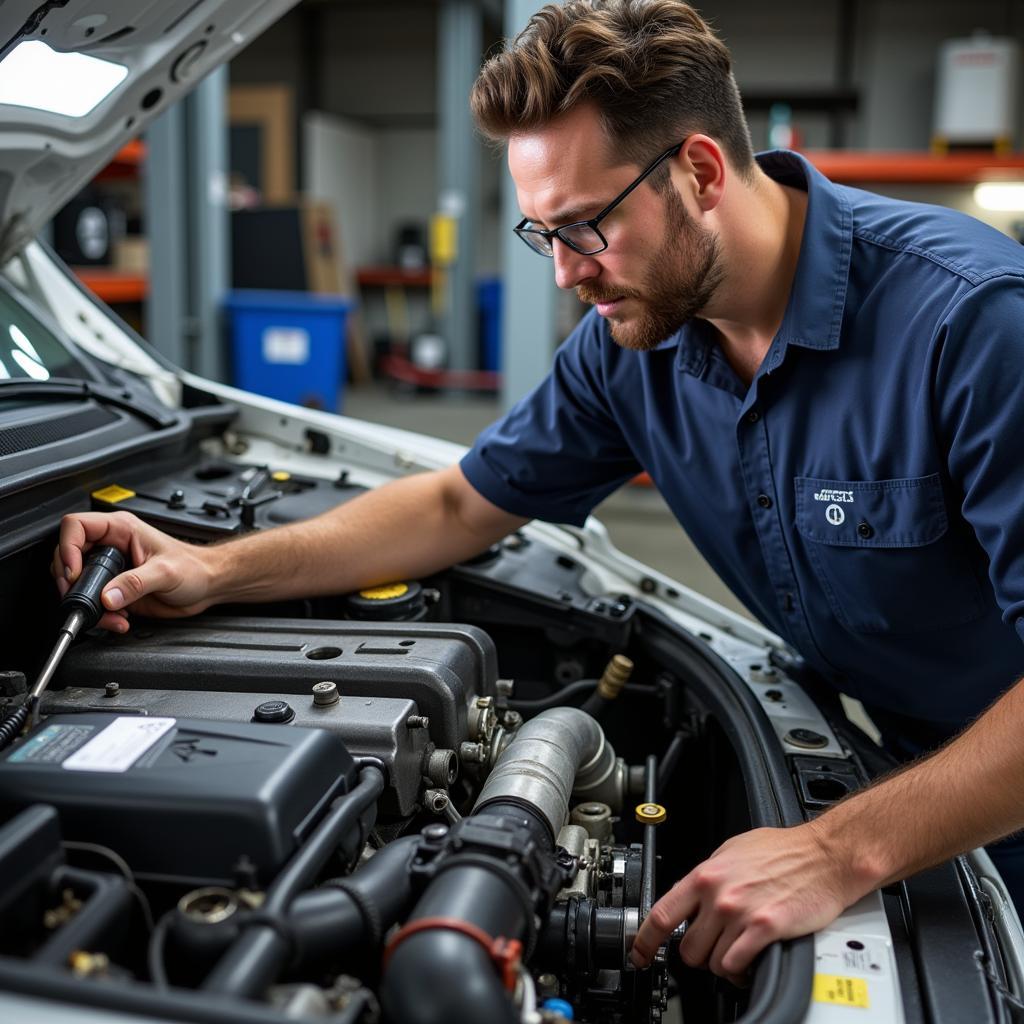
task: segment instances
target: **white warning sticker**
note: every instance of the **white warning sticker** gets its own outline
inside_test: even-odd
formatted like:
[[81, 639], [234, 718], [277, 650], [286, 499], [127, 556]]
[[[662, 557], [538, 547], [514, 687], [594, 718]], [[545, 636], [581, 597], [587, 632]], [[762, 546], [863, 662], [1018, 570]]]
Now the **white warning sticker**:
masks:
[[61, 763], [64, 769], [75, 771], [114, 772], [125, 772], [167, 732], [175, 725], [177, 719], [171, 718], [125, 716], [118, 718]]

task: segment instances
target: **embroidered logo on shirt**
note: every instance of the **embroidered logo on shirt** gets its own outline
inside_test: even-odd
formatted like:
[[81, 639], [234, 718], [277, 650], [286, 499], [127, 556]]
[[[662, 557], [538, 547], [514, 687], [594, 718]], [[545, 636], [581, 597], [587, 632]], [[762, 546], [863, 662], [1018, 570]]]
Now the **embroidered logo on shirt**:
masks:
[[822, 502], [829, 502], [854, 503], [854, 496], [853, 491], [833, 489], [823, 489], [814, 493], [814, 500]]
[[839, 526], [843, 524], [846, 518], [845, 513], [841, 506], [833, 503], [827, 506], [825, 512], [825, 516], [828, 522], [834, 526]]

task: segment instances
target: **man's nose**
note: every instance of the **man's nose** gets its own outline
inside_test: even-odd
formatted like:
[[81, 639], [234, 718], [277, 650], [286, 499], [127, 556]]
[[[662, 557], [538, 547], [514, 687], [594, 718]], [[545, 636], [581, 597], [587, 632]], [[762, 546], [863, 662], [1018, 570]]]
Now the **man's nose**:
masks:
[[600, 268], [593, 256], [588, 256], [578, 253], [558, 238], [553, 238], [553, 258], [555, 266], [555, 276], [557, 287], [564, 289], [571, 289], [576, 287], [581, 283], [598, 275]]

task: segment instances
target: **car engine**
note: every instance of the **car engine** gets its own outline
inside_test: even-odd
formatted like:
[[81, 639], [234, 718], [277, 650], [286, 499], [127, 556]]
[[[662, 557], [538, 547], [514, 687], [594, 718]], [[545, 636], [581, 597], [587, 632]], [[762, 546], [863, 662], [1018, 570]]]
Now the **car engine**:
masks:
[[[673, 985], [663, 954], [652, 970], [636, 971], [627, 963], [632, 938], [654, 899], [658, 836], [670, 809], [659, 803], [692, 749], [705, 742], [674, 676], [631, 650], [637, 610], [629, 596], [588, 594], [575, 561], [517, 534], [482, 556], [430, 580], [401, 582], [331, 599], [215, 609], [196, 620], [136, 620], [125, 637], [94, 630], [70, 648], [24, 735], [4, 735], [0, 766], [0, 862], [17, 882], [0, 901], [0, 951], [54, 993], [71, 984], [76, 1002], [142, 1013], [161, 1006], [189, 1020], [478, 1021], [660, 1021]], [[144, 482], [120, 477], [92, 491], [95, 508], [130, 492], [137, 514], [195, 543], [304, 516], [361, 489], [282, 477], [252, 502], [254, 476], [273, 484], [261, 468], [205, 464]], [[22, 706], [40, 650], [0, 676], [6, 711]]]
[[[478, 1019], [484, 1010], [506, 1021], [568, 995], [575, 1005], [592, 1004], [594, 1020], [658, 1019], [665, 972], [627, 970], [626, 955], [653, 886], [654, 829], [629, 824], [625, 808], [658, 820], [665, 812], [643, 796], [655, 781], [617, 756], [595, 717], [579, 707], [555, 706], [525, 717], [510, 707], [511, 684], [498, 679], [495, 646], [481, 628], [443, 624], [212, 617], [192, 622], [147, 624], [123, 638], [93, 637], [73, 648], [60, 670], [64, 686], [45, 696], [40, 724], [0, 763], [0, 808], [12, 813], [10, 857], [36, 850], [34, 882], [7, 904], [3, 933], [25, 943], [31, 904], [57, 891], [62, 902], [32, 928], [33, 961], [104, 974], [148, 973], [151, 983], [266, 1001], [288, 1015], [348, 1011], [351, 1020], [372, 1019], [377, 1003], [392, 1021]], [[145, 968], [133, 933], [143, 901], [156, 921]], [[620, 684], [629, 662], [619, 657], [601, 682], [606, 692]], [[98, 857], [89, 867], [70, 867], [66, 850]], [[103, 856], [130, 869], [126, 876], [106, 874]], [[48, 933], [45, 922], [64, 912], [68, 922]]]

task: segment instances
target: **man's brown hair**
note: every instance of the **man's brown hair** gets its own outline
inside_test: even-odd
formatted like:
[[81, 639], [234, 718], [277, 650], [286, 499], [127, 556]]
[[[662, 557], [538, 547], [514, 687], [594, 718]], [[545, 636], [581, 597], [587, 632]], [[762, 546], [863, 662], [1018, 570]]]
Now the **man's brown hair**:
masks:
[[[682, 0], [570, 0], [545, 6], [531, 18], [526, 28], [483, 66], [471, 92], [471, 109], [481, 131], [495, 141], [545, 126], [555, 118], [588, 101], [596, 107], [610, 141], [624, 161], [643, 166], [674, 143], [695, 132], [705, 133], [720, 143], [734, 168], [745, 177], [753, 170], [752, 146], [727, 48], [695, 10]], [[657, 175], [656, 185], [668, 182], [667, 173]]]

